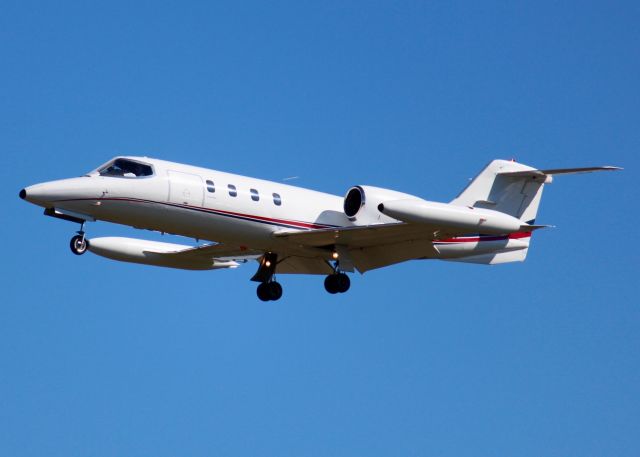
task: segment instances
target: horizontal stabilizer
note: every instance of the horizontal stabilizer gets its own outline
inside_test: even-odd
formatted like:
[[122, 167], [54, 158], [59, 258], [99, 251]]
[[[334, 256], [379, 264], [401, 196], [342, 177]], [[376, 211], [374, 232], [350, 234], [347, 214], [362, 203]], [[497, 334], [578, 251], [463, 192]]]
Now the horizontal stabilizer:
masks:
[[603, 166], [599, 167], [591, 167], [575, 168], [557, 169], [535, 170], [530, 170], [498, 173], [502, 176], [513, 177], [538, 177], [565, 174], [573, 174], [586, 173], [600, 171], [613, 171], [622, 170], [622, 168], [613, 166]]
[[524, 232], [532, 232], [535, 230], [547, 228], [552, 228], [556, 226], [548, 225], [540, 225], [524, 224], [519, 228]]

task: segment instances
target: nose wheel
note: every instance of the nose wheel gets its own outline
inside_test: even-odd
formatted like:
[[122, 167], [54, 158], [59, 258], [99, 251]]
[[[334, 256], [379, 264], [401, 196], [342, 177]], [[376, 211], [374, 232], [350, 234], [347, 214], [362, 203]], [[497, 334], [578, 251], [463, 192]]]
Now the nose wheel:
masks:
[[77, 233], [77, 235], [73, 236], [70, 241], [70, 248], [72, 252], [76, 255], [80, 255], [84, 254], [87, 250], [89, 246], [89, 241], [85, 237], [85, 233], [83, 229], [84, 225], [84, 221], [81, 225], [80, 229]]
[[275, 301], [279, 300], [282, 296], [283, 292], [282, 286], [278, 282], [274, 281], [260, 283], [257, 289], [257, 294], [258, 298], [262, 301]]
[[350, 279], [345, 273], [339, 272], [327, 276], [324, 282], [324, 286], [327, 292], [331, 294], [343, 293], [349, 290], [350, 286]]
[[84, 236], [84, 234], [80, 235], [76, 235], [71, 238], [70, 244], [70, 248], [73, 253], [77, 255], [81, 255], [85, 253], [88, 248], [89, 242]]

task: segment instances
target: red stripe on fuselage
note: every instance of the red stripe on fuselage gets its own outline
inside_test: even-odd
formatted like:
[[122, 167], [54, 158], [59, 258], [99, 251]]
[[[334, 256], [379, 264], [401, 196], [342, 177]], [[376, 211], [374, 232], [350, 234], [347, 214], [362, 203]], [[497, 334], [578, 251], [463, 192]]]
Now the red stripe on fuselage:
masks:
[[61, 200], [59, 201], [84, 201], [89, 200], [112, 201], [123, 201], [143, 203], [147, 203], [162, 204], [182, 208], [190, 209], [207, 212], [213, 214], [219, 214], [232, 216], [276, 224], [281, 225], [289, 225], [297, 228], [314, 229], [323, 229], [337, 227], [332, 225], [316, 224], [307, 222], [266, 217], [216, 209], [175, 203], [173, 202], [164, 202], [132, 198], [118, 197], [110, 197], [106, 198], [88, 198]]

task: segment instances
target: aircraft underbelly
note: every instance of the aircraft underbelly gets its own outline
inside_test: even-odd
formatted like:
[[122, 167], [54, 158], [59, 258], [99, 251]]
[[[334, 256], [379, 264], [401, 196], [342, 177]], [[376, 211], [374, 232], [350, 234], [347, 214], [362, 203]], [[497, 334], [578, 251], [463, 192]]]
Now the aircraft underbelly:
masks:
[[215, 213], [207, 208], [197, 207], [173, 206], [169, 205], [165, 210], [161, 225], [155, 230], [211, 241], [249, 245], [253, 247], [260, 247], [271, 240], [272, 227], [266, 225]]

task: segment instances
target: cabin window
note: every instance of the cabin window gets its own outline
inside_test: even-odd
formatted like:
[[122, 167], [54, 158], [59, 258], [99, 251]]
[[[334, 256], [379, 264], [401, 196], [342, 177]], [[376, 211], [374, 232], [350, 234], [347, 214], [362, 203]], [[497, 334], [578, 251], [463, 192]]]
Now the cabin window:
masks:
[[207, 190], [208, 192], [213, 193], [215, 192], [215, 187], [214, 182], [210, 180], [206, 180], [206, 184]]
[[101, 169], [99, 171], [99, 175], [104, 176], [134, 178], [153, 175], [153, 168], [149, 165], [126, 159], [119, 158], [115, 160]]
[[237, 195], [237, 190], [235, 185], [229, 184], [228, 187], [229, 195], [232, 197], [236, 197]]
[[276, 206], [281, 206], [282, 202], [280, 194], [276, 193], [273, 193], [273, 201]]
[[255, 189], [250, 189], [251, 199], [254, 201], [259, 201], [259, 194], [257, 190]]

